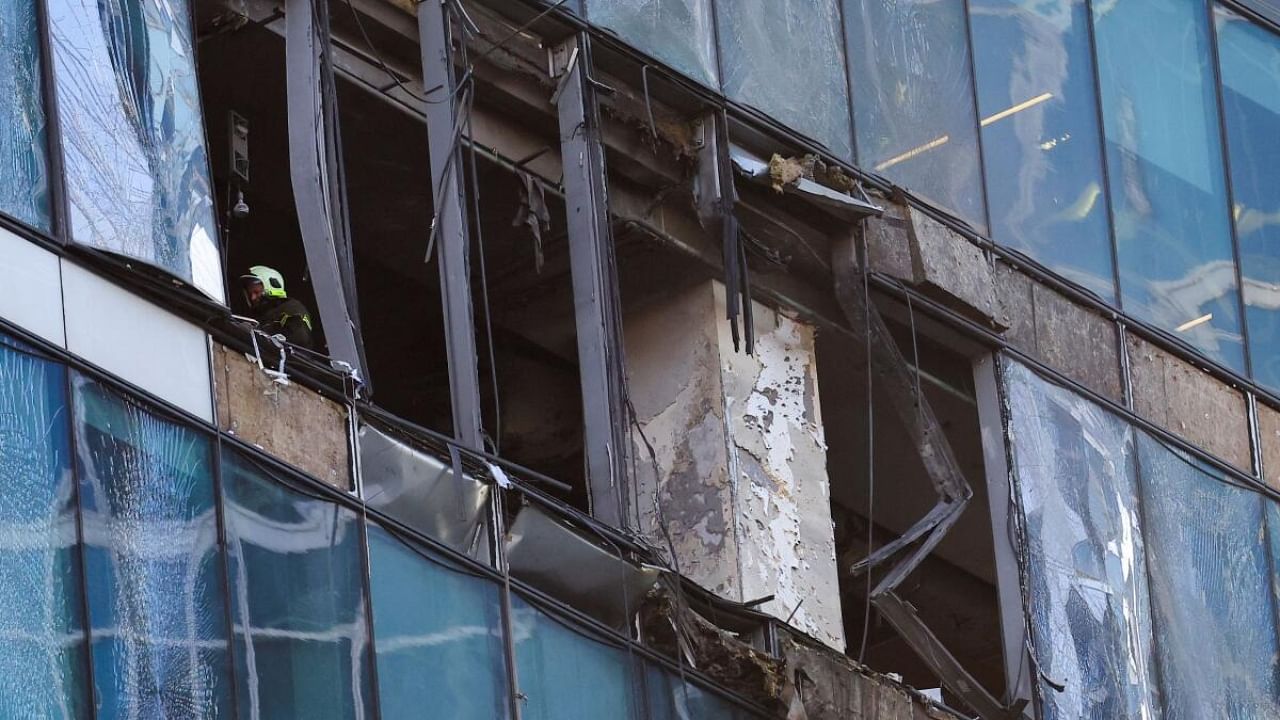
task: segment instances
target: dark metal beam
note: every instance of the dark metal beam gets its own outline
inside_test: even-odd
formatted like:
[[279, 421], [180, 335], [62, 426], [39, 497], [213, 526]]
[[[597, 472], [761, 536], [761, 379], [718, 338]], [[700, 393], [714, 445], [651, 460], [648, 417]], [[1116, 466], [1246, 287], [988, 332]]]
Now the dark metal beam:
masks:
[[470, 282], [470, 245], [462, 186], [461, 138], [462, 120], [458, 109], [470, 89], [459, 87], [453, 57], [450, 18], [443, 0], [426, 0], [418, 5], [418, 21], [424, 83], [427, 88], [425, 110], [428, 130], [434, 213], [431, 233], [439, 266], [454, 434], [458, 442], [473, 450], [484, 450], [475, 334]]
[[332, 97], [326, 98], [326, 90], [332, 91], [332, 84], [325, 81], [327, 30], [326, 18], [316, 17], [312, 0], [287, 0], [286, 47], [288, 128], [291, 183], [309, 272], [330, 357], [349, 366], [361, 380], [367, 378], [359, 329], [348, 296], [348, 289], [354, 287], [348, 252], [338, 252], [348, 241], [345, 217], [335, 217], [335, 208], [342, 208], [340, 177], [334, 177], [338, 152], [334, 130], [327, 121], [333, 110]]
[[553, 70], [559, 82], [552, 101], [557, 105], [563, 163], [567, 223], [582, 394], [587, 478], [592, 515], [611, 526], [622, 527], [627, 516], [624, 488], [627, 450], [625, 432], [627, 415], [623, 387], [622, 337], [615, 258], [608, 207], [604, 148], [602, 140], [586, 35], [581, 33], [552, 50]]

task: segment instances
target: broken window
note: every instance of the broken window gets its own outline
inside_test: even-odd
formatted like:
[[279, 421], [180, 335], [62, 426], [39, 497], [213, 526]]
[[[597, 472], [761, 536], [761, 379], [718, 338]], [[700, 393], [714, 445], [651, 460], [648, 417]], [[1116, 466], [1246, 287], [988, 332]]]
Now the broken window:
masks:
[[11, 338], [0, 335], [0, 536], [22, 541], [5, 543], [0, 553], [0, 630], [0, 717], [34, 716], [78, 720], [87, 717], [88, 701], [84, 644], [75, 640], [83, 636], [79, 555], [75, 530], [75, 493], [69, 427], [65, 368], [40, 356]]
[[1280, 300], [1276, 291], [1280, 284], [1280, 201], [1275, 190], [1280, 184], [1280, 142], [1275, 141], [1280, 135], [1280, 36], [1215, 3], [1222, 85], [1223, 110], [1229, 156], [1235, 229], [1238, 238], [1252, 369], [1255, 379], [1275, 390], [1280, 390]]
[[902, 0], [844, 0], [853, 88], [854, 127], [857, 133], [858, 164], [958, 214], [980, 232], [985, 232], [986, 221], [964, 0]]
[[1113, 303], [1115, 298], [1108, 202], [1103, 188], [1101, 134], [1099, 124], [1088, 4], [1083, 0], [1057, 0], [1033, 5], [1007, 0], [971, 0], [969, 7], [974, 42], [973, 48], [991, 237], [994, 241], [1022, 251]]
[[222, 553], [218, 538], [212, 443], [195, 431], [159, 417], [90, 378], [77, 374], [73, 377], [77, 455], [95, 695], [101, 706], [112, 708], [122, 717], [159, 717], [222, 718], [232, 713]]
[[591, 23], [614, 31], [630, 44], [641, 49], [690, 77], [714, 88], [719, 88], [719, 75], [716, 56], [714, 18], [710, 0], [587, 0], [586, 12]]
[[46, 119], [42, 94], [43, 83], [41, 69], [44, 59], [40, 50], [37, 5], [38, 0], [9, 0], [0, 7], [0, 94], [5, 100], [0, 106], [0, 176], [5, 179], [0, 185], [0, 211], [41, 230], [50, 231], [51, 222], [46, 155]]
[[677, 674], [650, 663], [645, 663], [644, 679], [649, 720], [746, 720], [753, 716], [722, 698], [716, 696]]
[[839, 0], [719, 0], [716, 7], [723, 70], [723, 90], [728, 97], [760, 110], [826, 146], [834, 156], [851, 161], [853, 152]]
[[251, 719], [302, 716], [324, 720], [355, 720], [371, 716], [372, 694], [359, 519], [354, 512], [327, 501], [289, 489], [263, 471], [253, 459], [225, 450], [222, 455], [225, 520], [229, 565], [234, 654], [238, 685], [239, 717]]
[[1118, 3], [1093, 5], [1098, 71], [1122, 301], [1126, 311], [1182, 338], [1216, 361], [1239, 371], [1244, 370], [1240, 309], [1222, 150], [1208, 12], [1202, 0], [1171, 3], [1158, 0], [1128, 0]]
[[50, 0], [48, 7], [68, 199], [70, 240], [147, 263], [186, 281], [218, 302], [224, 301], [222, 270], [197, 83], [189, 5], [183, 0]]
[[368, 527], [372, 602], [377, 651], [377, 676], [380, 712], [386, 718], [417, 717], [428, 707], [432, 716], [462, 720], [497, 720], [508, 717], [510, 707], [502, 631], [500, 591], [497, 585], [456, 564], [372, 524]]

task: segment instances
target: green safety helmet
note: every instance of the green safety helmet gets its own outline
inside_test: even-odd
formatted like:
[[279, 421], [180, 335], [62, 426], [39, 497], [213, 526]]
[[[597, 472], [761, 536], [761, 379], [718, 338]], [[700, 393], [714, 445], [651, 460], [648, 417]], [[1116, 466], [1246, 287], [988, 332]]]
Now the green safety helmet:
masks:
[[276, 298], [287, 298], [283, 276], [275, 269], [265, 266], [258, 265], [250, 268], [247, 275], [242, 276], [242, 280], [260, 282], [263, 286], [265, 296]]

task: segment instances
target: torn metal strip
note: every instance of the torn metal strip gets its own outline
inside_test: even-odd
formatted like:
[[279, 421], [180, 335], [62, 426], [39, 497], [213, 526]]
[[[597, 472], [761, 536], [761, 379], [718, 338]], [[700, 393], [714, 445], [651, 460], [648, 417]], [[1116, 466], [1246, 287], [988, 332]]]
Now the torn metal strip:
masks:
[[337, 150], [333, 130], [327, 125], [326, 98], [324, 76], [324, 59], [327, 45], [327, 25], [316, 15], [313, 0], [287, 0], [286, 12], [287, 115], [291, 182], [308, 268], [329, 353], [334, 360], [348, 364], [362, 381], [367, 377], [359, 328], [348, 297], [349, 278], [355, 277], [348, 252], [338, 252], [350, 240], [345, 234], [345, 221], [335, 216], [335, 208], [343, 207], [335, 195], [341, 192], [341, 185], [333, 175]]
[[[870, 216], [879, 216], [883, 214], [883, 207], [876, 205], [869, 200], [859, 185], [854, 185], [860, 197], [829, 187], [807, 177], [800, 176], [782, 185], [782, 192], [794, 194], [846, 218], [855, 220]], [[743, 176], [759, 184], [775, 186], [776, 182], [769, 163], [756, 157], [748, 151], [736, 146], [729, 146], [734, 169]]]
[[903, 638], [940, 678], [943, 684], [987, 720], [1019, 716], [1026, 702], [1006, 707], [973, 679], [910, 607], [893, 592], [924, 559], [959, 518], [973, 494], [932, 409], [916, 383], [911, 370], [878, 310], [865, 299], [862, 284], [855, 280], [863, 274], [854, 234], [832, 240], [832, 264], [837, 299], [855, 333], [870, 335], [872, 355], [868, 371], [882, 384], [920, 457], [940, 501], [899, 539], [856, 565], [854, 572], [868, 572], [909, 548], [911, 552], [897, 562], [873, 589], [868, 600], [886, 617]]

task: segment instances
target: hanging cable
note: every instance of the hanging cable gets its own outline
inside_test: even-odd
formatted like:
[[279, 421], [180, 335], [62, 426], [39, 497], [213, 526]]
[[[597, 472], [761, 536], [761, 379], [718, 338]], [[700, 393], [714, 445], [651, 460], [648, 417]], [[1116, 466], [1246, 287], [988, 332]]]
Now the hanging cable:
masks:
[[[864, 220], [862, 236], [863, 241], [860, 261], [865, 316], [864, 321], [864, 339], [866, 382], [867, 424], [867, 469], [868, 491], [867, 530], [866, 555], [870, 557], [874, 548], [874, 510], [875, 488], [874, 465], [874, 380], [872, 352], [872, 308], [869, 291], [869, 258], [866, 241], [866, 229]], [[869, 569], [866, 575], [865, 601], [862, 634], [857, 662], [863, 665], [868, 642], [872, 604], [872, 574]]]

